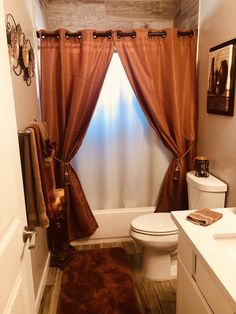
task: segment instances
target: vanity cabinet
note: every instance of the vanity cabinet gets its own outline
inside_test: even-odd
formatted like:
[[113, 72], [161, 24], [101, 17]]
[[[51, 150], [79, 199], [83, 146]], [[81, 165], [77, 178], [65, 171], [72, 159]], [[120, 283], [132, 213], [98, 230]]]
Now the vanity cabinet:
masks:
[[217, 314], [233, 314], [235, 313], [229, 301], [225, 295], [224, 289], [218, 281], [205, 261], [194, 246], [191, 241], [183, 231], [179, 229], [178, 256], [178, 264], [177, 287], [177, 298], [176, 302], [177, 310], [177, 314], [208, 314], [212, 313]]
[[206, 301], [201, 292], [194, 281], [187, 272], [184, 266], [181, 261], [178, 261], [178, 270], [177, 293], [177, 313], [180, 314], [190, 314], [188, 313], [195, 314], [209, 314], [213, 313]]

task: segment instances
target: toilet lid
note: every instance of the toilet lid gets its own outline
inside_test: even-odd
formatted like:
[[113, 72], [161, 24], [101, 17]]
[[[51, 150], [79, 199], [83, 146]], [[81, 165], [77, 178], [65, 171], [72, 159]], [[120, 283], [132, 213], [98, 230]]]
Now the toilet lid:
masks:
[[169, 213], [152, 213], [154, 214], [150, 214], [139, 216], [131, 221], [131, 229], [136, 232], [145, 234], [164, 235], [175, 234], [179, 231], [177, 227], [171, 218]]

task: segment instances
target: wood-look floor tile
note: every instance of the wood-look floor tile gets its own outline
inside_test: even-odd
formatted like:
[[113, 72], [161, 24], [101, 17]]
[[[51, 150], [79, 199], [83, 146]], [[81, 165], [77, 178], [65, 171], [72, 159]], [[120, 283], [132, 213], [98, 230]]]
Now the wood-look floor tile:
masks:
[[54, 287], [50, 285], [51, 286], [47, 286], [47, 284], [45, 287], [43, 296], [41, 301], [40, 308], [38, 314], [48, 314], [49, 312], [50, 299], [51, 297], [52, 291], [54, 288]]
[[152, 313], [153, 314], [162, 314], [161, 309], [158, 298], [153, 287], [153, 282], [150, 280], [139, 277], [137, 281], [136, 279], [135, 285], [138, 292], [142, 301], [144, 312], [146, 314]]
[[166, 281], [154, 281], [153, 283], [154, 289], [159, 297], [160, 301], [163, 302], [174, 302], [176, 298], [176, 279], [172, 280]]
[[46, 285], [48, 286], [56, 284], [55, 283], [57, 271], [57, 268], [53, 267], [50, 267], [47, 275]]

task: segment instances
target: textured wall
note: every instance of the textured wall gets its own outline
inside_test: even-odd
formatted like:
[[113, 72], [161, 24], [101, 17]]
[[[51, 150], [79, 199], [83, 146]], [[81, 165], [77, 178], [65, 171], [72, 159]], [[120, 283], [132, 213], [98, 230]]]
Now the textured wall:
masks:
[[192, 29], [190, 28], [198, 29], [198, 18], [199, 4], [199, 0], [176, 0], [176, 15], [174, 21], [174, 27], [178, 28], [187, 29]]
[[228, 187], [227, 200], [227, 206], [236, 206], [236, 116], [236, 104], [234, 110], [234, 116], [230, 117], [213, 114], [208, 114], [206, 111], [207, 89], [208, 83], [207, 75], [208, 69], [208, 57], [210, 48], [236, 37], [236, 21], [235, 17], [236, 7], [236, 0], [201, 0], [200, 4], [199, 45], [199, 130], [198, 155], [207, 155], [211, 159], [210, 164], [210, 172], [227, 183]]
[[143, 1], [139, 0], [133, 1], [122, 0], [120, 1], [106, 0], [108, 1], [96, 0], [87, 1], [83, 0], [48, 0], [43, 4], [46, 8], [48, 17], [48, 28], [52, 30], [59, 28], [65, 28], [74, 31], [81, 29], [95, 29], [99, 30], [114, 29], [152, 28], [157, 29], [171, 27], [173, 26], [173, 20], [175, 12], [175, 0]]

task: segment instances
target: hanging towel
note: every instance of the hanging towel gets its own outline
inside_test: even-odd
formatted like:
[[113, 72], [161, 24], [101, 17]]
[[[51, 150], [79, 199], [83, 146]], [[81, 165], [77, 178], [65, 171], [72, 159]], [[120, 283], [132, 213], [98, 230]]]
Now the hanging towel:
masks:
[[49, 219], [58, 214], [60, 210], [64, 209], [65, 197], [64, 189], [56, 189], [53, 159], [55, 147], [55, 144], [50, 142], [47, 133], [46, 123], [36, 121], [24, 130], [29, 132], [29, 135], [24, 136], [24, 182], [26, 205], [28, 224], [31, 227], [40, 226], [46, 229], [49, 225]]
[[36, 203], [36, 197], [34, 180], [33, 169], [33, 165], [31, 156], [30, 141], [30, 135], [26, 135], [28, 136], [24, 136], [23, 143], [24, 160], [23, 167], [24, 188], [25, 194], [26, 207], [28, 223], [29, 227], [34, 227], [39, 225], [38, 210], [37, 212]]
[[[45, 136], [45, 132], [42, 132], [42, 123], [38, 122], [35, 122], [31, 127], [33, 128], [35, 135], [37, 153], [38, 157], [39, 169], [41, 177], [41, 181], [44, 198], [48, 216], [50, 218], [53, 216], [51, 204], [54, 203], [55, 199], [55, 183], [53, 167], [52, 161], [53, 149], [49, 152], [47, 150], [47, 145]], [[39, 124], [41, 124], [41, 128], [40, 129]]]
[[28, 222], [28, 226], [32, 227], [40, 226], [46, 229], [49, 225], [49, 220], [47, 214], [47, 210], [45, 202], [44, 197], [40, 172], [38, 156], [37, 148], [34, 129], [32, 128], [27, 128], [30, 135], [24, 136], [24, 173], [25, 193], [26, 207]]
[[186, 219], [196, 224], [201, 224], [199, 225], [207, 226], [211, 224], [220, 219], [223, 215], [224, 214], [208, 209], [209, 208], [204, 208], [195, 211], [187, 215]]

